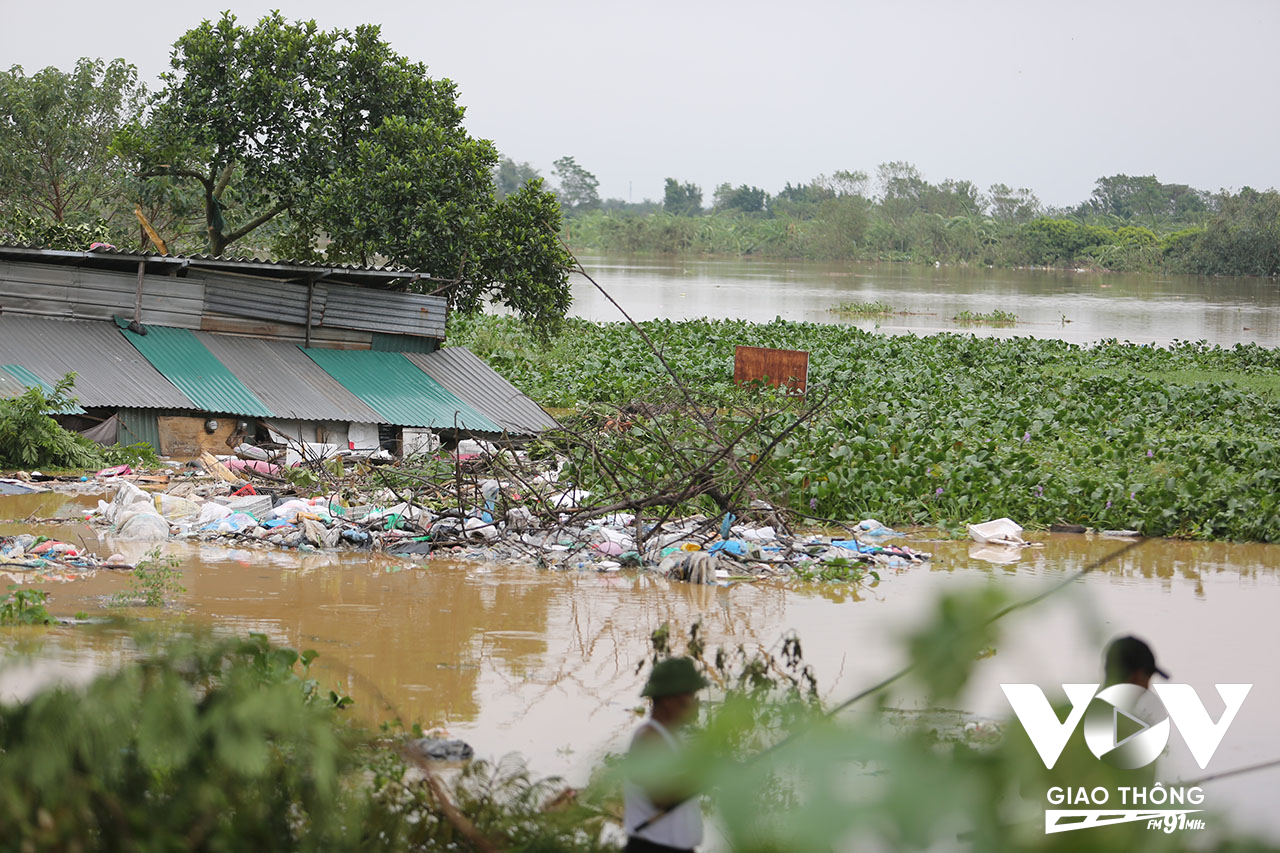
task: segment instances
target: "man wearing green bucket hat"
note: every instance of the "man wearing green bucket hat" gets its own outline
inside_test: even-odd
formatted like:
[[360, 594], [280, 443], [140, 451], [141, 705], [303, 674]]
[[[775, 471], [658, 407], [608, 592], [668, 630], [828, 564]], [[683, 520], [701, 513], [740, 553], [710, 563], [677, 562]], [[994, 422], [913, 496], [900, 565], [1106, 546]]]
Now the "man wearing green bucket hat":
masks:
[[[625, 815], [623, 824], [628, 836], [627, 853], [671, 853], [675, 851], [693, 851], [704, 837], [699, 797], [686, 786], [670, 780], [665, 784], [641, 784], [629, 778], [624, 784]], [[684, 749], [675, 735], [682, 727], [696, 719], [698, 708], [697, 692], [708, 684], [690, 658], [669, 658], [655, 664], [641, 695], [652, 700], [651, 714], [637, 730], [632, 740], [630, 755], [639, 756], [659, 749], [679, 753]]]

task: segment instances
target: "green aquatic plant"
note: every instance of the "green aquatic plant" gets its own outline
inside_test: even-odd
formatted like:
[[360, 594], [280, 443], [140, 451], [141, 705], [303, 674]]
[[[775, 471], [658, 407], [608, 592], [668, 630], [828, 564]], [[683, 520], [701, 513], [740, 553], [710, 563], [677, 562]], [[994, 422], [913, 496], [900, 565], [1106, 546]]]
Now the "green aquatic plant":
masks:
[[180, 560], [172, 555], [164, 556], [158, 547], [150, 550], [137, 564], [133, 570], [130, 586], [122, 593], [117, 594], [111, 601], [117, 606], [141, 605], [147, 607], [164, 607], [172, 600], [186, 591], [181, 582]]
[[886, 316], [894, 313], [894, 307], [882, 301], [872, 301], [870, 302], [843, 302], [829, 309], [833, 313], [862, 317]]
[[8, 592], [4, 598], [0, 598], [0, 626], [25, 625], [40, 625], [51, 624], [54, 620], [44, 606], [50, 598], [49, 594], [41, 590], [25, 588], [15, 585], [8, 585]]
[[1016, 325], [1018, 321], [1018, 316], [1011, 312], [997, 310], [987, 313], [979, 313], [965, 310], [954, 316], [953, 320], [962, 325], [978, 325], [1009, 326]]
[[879, 574], [859, 561], [845, 558], [837, 558], [827, 561], [818, 561], [802, 564], [796, 569], [796, 576], [802, 580], [816, 582], [860, 583], [869, 578], [878, 583], [880, 579]]
[[[833, 387], [833, 399], [821, 416], [782, 439], [759, 476], [777, 506], [836, 520], [874, 517], [890, 525], [941, 524], [955, 530], [970, 522], [1008, 515], [1029, 527], [1060, 522], [1139, 530], [1145, 534], [1280, 542], [1280, 399], [1273, 379], [1280, 374], [1280, 352], [1252, 344], [1224, 348], [1186, 341], [1165, 348], [1108, 341], [1085, 347], [1049, 339], [989, 339], [970, 335], [880, 336], [844, 326], [779, 321], [763, 324], [723, 320], [654, 321], [640, 324], [697, 399], [733, 400], [733, 349], [738, 344], [808, 351], [810, 385]], [[568, 320], [564, 333], [540, 348], [518, 322], [500, 316], [454, 320], [449, 337], [458, 344], [483, 343], [476, 351], [511, 381], [542, 404], [577, 413], [560, 418], [571, 432], [596, 431], [620, 410], [643, 411], [647, 402], [672, 398], [674, 382], [635, 330], [623, 324]], [[633, 430], [608, 434], [598, 446], [623, 455], [632, 470], [648, 474], [672, 465], [669, 449]], [[583, 488], [614, 488], [586, 458], [576, 469]], [[563, 437], [550, 432], [541, 444], [564, 447]], [[731, 408], [715, 413], [722, 425], [735, 415]], [[691, 448], [698, 424], [686, 423]]]

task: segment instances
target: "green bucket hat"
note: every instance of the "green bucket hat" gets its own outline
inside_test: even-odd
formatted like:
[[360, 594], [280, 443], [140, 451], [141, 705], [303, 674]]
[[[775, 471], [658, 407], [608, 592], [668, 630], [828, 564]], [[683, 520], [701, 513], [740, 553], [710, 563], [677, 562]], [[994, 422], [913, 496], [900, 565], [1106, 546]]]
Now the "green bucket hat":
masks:
[[707, 686], [708, 682], [697, 671], [693, 661], [689, 657], [668, 658], [655, 664], [641, 695], [645, 697], [656, 698], [694, 692]]

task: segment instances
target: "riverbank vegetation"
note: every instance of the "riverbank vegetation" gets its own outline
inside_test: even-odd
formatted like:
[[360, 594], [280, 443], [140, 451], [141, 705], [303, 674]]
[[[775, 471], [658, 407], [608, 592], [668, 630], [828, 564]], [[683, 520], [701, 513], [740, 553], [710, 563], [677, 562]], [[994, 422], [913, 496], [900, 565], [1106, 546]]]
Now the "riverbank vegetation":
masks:
[[618, 201], [573, 205], [564, 229], [573, 248], [620, 253], [681, 253], [823, 260], [905, 261], [1011, 267], [1067, 267], [1124, 271], [1160, 271], [1214, 275], [1280, 275], [1280, 195], [1273, 190], [1205, 191], [1144, 176], [1117, 175], [1099, 178], [1089, 199], [1069, 208], [1043, 206], [1032, 190], [996, 184], [984, 191], [968, 180], [929, 181], [910, 163], [893, 162], [880, 165], [874, 181], [864, 172], [838, 172], [769, 193], [755, 186], [718, 187], [709, 210], [702, 207], [699, 187], [669, 179], [664, 204], [629, 205]]
[[[800, 513], [843, 520], [873, 517], [890, 525], [935, 524], [949, 527], [1006, 515], [1030, 527], [1070, 522], [1105, 529], [1137, 529], [1148, 535], [1280, 541], [1280, 353], [1253, 344], [1224, 348], [1189, 342], [1165, 348], [1107, 341], [1086, 348], [1055, 340], [978, 338], [964, 335], [880, 336], [841, 325], [695, 320], [640, 324], [696, 399], [730, 399], [735, 346], [740, 344], [809, 351], [811, 388], [829, 388], [833, 398], [820, 414], [782, 439], [756, 478], [780, 502]], [[607, 422], [643, 422], [649, 401], [669, 398], [673, 379], [631, 326], [569, 319], [563, 333], [540, 347], [514, 318], [487, 316], [454, 320], [450, 341], [468, 346], [540, 403], [569, 413], [562, 419], [569, 429], [595, 430]], [[632, 438], [625, 446], [630, 467], [670, 466], [669, 452]]]

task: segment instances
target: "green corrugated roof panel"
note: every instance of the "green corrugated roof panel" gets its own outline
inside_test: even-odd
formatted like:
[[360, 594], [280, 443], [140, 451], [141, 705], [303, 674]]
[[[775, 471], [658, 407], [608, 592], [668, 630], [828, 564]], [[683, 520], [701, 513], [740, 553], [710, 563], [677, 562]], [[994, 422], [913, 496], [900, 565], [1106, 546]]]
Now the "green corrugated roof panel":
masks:
[[[12, 364], [8, 365], [0, 365], [0, 369], [27, 388], [38, 387], [47, 395], [52, 394], [54, 390], [52, 386], [21, 365]], [[55, 414], [85, 414], [85, 410], [76, 403], [63, 407], [53, 412]]]
[[139, 335], [127, 329], [117, 320], [123, 334], [152, 366], [162, 374], [203, 411], [258, 417], [275, 417], [274, 413], [221, 362], [208, 349], [190, 330], [151, 325], [146, 326], [147, 335]]
[[502, 428], [448, 391], [400, 353], [360, 350], [302, 349], [311, 359], [347, 389], [381, 415], [390, 424], [438, 429], [452, 429], [456, 427], [475, 432], [502, 432]]

